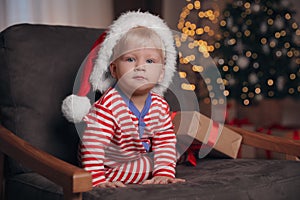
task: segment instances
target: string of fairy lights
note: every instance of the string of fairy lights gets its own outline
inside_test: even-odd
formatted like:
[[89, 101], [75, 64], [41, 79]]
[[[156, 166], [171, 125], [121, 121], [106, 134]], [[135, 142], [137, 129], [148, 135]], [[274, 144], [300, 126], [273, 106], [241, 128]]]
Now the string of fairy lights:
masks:
[[[197, 1], [191, 2], [191, 0], [187, 0], [185, 1], [189, 2], [183, 9], [180, 15], [180, 18], [178, 23], [177, 28], [182, 31], [183, 35], [182, 36], [181, 41], [185, 41], [187, 37], [191, 37], [195, 39], [194, 40], [193, 43], [188, 44], [190, 48], [198, 48], [199, 52], [203, 53], [204, 58], [205, 57], [209, 57], [210, 55], [209, 53], [214, 51], [215, 48], [213, 44], [209, 44], [206, 40], [194, 38], [196, 36], [201, 36], [205, 34], [206, 34], [211, 37], [215, 36], [215, 31], [208, 25], [200, 26], [200, 28], [197, 24], [187, 20], [187, 17], [191, 14], [192, 10], [194, 10], [198, 11], [198, 17], [201, 19], [206, 19], [210, 20], [214, 24], [218, 23], [218, 18], [220, 14], [218, 10], [216, 11], [210, 9], [205, 11], [201, 10], [201, 5], [200, 1]], [[186, 64], [187, 60], [182, 59], [182, 63]], [[179, 45], [178, 42], [177, 40], [177, 45]]]
[[[285, 0], [264, 1], [258, 0], [251, 1], [243, 0], [236, 0], [226, 6], [224, 10], [221, 14], [217, 3], [211, 3], [212, 6], [205, 8], [202, 4], [209, 1], [186, 0], [187, 4], [182, 10], [177, 27], [182, 33], [181, 37], [176, 38], [177, 48], [190, 37], [194, 40], [188, 44], [188, 48], [195, 49], [206, 57], [213, 56], [216, 63], [222, 75], [222, 80], [225, 86], [224, 95], [238, 99], [245, 105], [249, 105], [265, 98], [279, 98], [287, 96], [300, 97], [300, 29], [293, 17], [293, 13], [290, 9], [288, 2]], [[195, 55], [188, 55], [186, 56], [180, 56], [180, 64], [186, 65], [195, 59]], [[196, 73], [203, 71], [203, 66], [199, 65], [192, 65], [192, 71]], [[185, 84], [181, 89], [190, 90], [196, 90], [196, 85], [189, 85]], [[186, 72], [183, 70], [179, 72], [180, 77], [188, 78]], [[208, 84], [214, 81], [205, 79], [205, 83]], [[221, 80], [213, 80], [219, 82]]]
[[[195, 73], [197, 74], [205, 72], [205, 66], [201, 65], [200, 63], [194, 62], [197, 56], [195, 54], [200, 54], [205, 58], [210, 58], [211, 54], [215, 50], [214, 39], [217, 35], [215, 31], [215, 27], [218, 26], [218, 18], [220, 14], [218, 6], [215, 2], [210, 3], [209, 9], [206, 9], [200, 1], [196, 0], [194, 1], [190, 0], [186, 0], [187, 4], [183, 7], [177, 26], [177, 28], [183, 33], [179, 36], [175, 37], [176, 46], [179, 48], [185, 43], [189, 49], [197, 50], [191, 52], [195, 53], [183, 56], [182, 52], [179, 51], [179, 62], [183, 67], [180, 68], [179, 77], [189, 79], [189, 76], [194, 76], [190, 73]], [[214, 104], [212, 105], [222, 104], [225, 102], [224, 97], [217, 96], [214, 92], [214, 88], [224, 84], [220, 77], [213, 81], [211, 77], [205, 77], [203, 81], [205, 86], [204, 86], [208, 91], [203, 95], [199, 96], [203, 97], [203, 102], [207, 104]], [[181, 86], [183, 90], [195, 91], [199, 85], [196, 80], [191, 83], [183, 83]], [[205, 21], [205, 23], [198, 24], [200, 18], [201, 22]], [[197, 91], [198, 95], [203, 91]], [[187, 69], [189, 66], [190, 70]], [[190, 64], [191, 66], [187, 65]]]

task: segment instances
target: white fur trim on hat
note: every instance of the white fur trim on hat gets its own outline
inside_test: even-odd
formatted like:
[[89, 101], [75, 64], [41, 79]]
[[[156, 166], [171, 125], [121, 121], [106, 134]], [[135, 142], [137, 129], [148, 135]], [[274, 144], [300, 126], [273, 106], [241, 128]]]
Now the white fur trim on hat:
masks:
[[90, 101], [88, 97], [84, 96], [71, 95], [64, 99], [64, 100], [62, 104], [62, 111], [67, 120], [74, 123], [78, 123], [82, 121], [83, 117], [88, 113], [91, 107]]
[[103, 92], [113, 85], [115, 81], [112, 77], [109, 72], [109, 67], [111, 59], [113, 53], [113, 49], [121, 37], [127, 32], [131, 29], [139, 26], [143, 26], [151, 29], [159, 35], [163, 42], [165, 48], [166, 54], [165, 73], [163, 81], [152, 90], [162, 95], [170, 84], [173, 76], [176, 69], [176, 52], [174, 44], [174, 40], [172, 32], [162, 19], [157, 16], [151, 14], [147, 12], [135, 11], [137, 12], [128, 12], [121, 15], [109, 28], [107, 35], [100, 48], [90, 77], [90, 82], [94, 90], [98, 90], [101, 92]]

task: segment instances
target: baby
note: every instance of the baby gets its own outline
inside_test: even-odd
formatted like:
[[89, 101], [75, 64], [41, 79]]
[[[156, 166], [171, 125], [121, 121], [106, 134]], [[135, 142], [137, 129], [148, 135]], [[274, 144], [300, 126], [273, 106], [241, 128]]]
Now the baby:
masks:
[[[104, 92], [101, 98], [93, 104], [87, 115], [83, 118], [87, 126], [84, 132], [80, 149], [82, 166], [92, 174], [94, 187], [125, 187], [125, 184], [137, 183], [148, 184], [164, 184], [182, 182], [185, 180], [175, 178], [176, 154], [176, 138], [169, 112], [169, 106], [161, 95], [170, 83], [175, 70], [176, 56], [171, 32], [161, 19], [148, 13], [136, 12], [127, 12], [114, 22], [100, 48], [90, 80], [92, 83], [101, 81], [106, 86], [100, 85], [97, 89]], [[107, 67], [99, 70], [99, 66], [104, 63], [108, 63]]]

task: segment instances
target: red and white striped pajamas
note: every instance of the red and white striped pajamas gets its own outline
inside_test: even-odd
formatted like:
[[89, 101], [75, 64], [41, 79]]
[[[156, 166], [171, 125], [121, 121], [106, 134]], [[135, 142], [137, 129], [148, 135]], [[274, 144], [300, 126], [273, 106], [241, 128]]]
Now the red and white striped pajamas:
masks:
[[[163, 176], [175, 178], [176, 152], [175, 146], [176, 144], [176, 137], [173, 129], [173, 125], [169, 113], [169, 106], [165, 100], [157, 94], [151, 93], [151, 103], [150, 108], [143, 120], [145, 124], [144, 132], [141, 139], [138, 130], [138, 118], [133, 114], [120, 94], [115, 88], [110, 88], [92, 107], [90, 112], [84, 119], [87, 125], [86, 129], [83, 135], [80, 151], [82, 164], [85, 170], [91, 172], [93, 179], [93, 187], [101, 183], [108, 181], [112, 182], [116, 181], [120, 181], [126, 184], [131, 183], [139, 183], [153, 176]], [[151, 143], [151, 151], [147, 152], [142, 142]]]

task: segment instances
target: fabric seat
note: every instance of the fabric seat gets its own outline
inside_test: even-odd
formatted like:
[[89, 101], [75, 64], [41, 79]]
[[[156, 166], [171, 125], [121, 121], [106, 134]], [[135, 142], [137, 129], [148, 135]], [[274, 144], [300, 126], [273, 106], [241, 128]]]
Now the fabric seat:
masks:
[[134, 185], [124, 189], [96, 189], [83, 195], [88, 199], [143, 199], [147, 200], [156, 199], [223, 199], [282, 199], [299, 199], [299, 190], [300, 182], [299, 163], [276, 160], [247, 160], [219, 159], [207, 160], [199, 160], [196, 167], [182, 165], [177, 167], [177, 171], [178, 177], [187, 179], [187, 183], [174, 185], [150, 185], [146, 186]]
[[[110, 189], [104, 189], [96, 188], [89, 192], [83, 194], [83, 199], [91, 200], [108, 199], [143, 199], [147, 200], [156, 199], [198, 199], [196, 198], [210, 199], [290, 199], [288, 200], [299, 199], [300, 194], [299, 190], [300, 182], [299, 163], [291, 161], [273, 160], [256, 160], [210, 159], [198, 160], [198, 165], [195, 167], [191, 166], [179, 165], [177, 168], [178, 177], [187, 179], [187, 182], [183, 184], [165, 185], [131, 185], [126, 188]], [[35, 173], [26, 173], [17, 175], [7, 180], [8, 199], [34, 199], [38, 198], [48, 200], [62, 199], [62, 192], [61, 188], [43, 177]], [[30, 195], [24, 198], [23, 192]]]
[[52, 200], [56, 200], [63, 199], [63, 192], [61, 187], [42, 176], [38, 174], [33, 172], [28, 172], [30, 173], [24, 173], [18, 174], [8, 178], [6, 181], [6, 198], [9, 199], [35, 199]]

